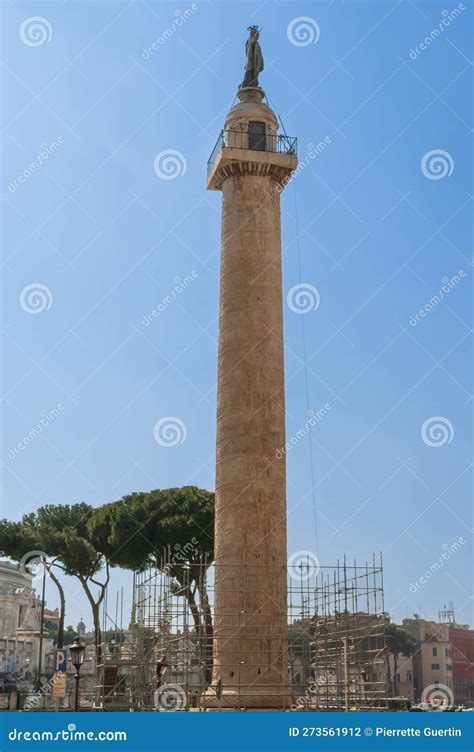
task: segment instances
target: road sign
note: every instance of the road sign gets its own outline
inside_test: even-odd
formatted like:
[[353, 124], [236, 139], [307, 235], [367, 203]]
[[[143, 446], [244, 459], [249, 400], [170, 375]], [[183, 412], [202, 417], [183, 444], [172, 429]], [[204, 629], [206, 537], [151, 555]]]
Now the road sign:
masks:
[[57, 649], [55, 652], [54, 668], [54, 672], [65, 673], [67, 669], [67, 655], [65, 650], [61, 649]]
[[55, 698], [65, 698], [66, 694], [67, 677], [65, 673], [56, 673], [53, 678], [53, 682], [52, 695]]

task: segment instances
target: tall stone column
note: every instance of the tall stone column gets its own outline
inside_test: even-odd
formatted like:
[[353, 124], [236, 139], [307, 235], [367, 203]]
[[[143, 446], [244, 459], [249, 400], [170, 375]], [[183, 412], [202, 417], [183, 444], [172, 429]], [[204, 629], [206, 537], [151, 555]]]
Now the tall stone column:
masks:
[[[213, 154], [209, 169], [208, 188], [223, 192], [222, 217], [218, 371], [214, 639], [214, 687], [222, 685], [222, 708], [283, 709], [291, 703], [288, 661], [286, 515], [285, 459], [277, 459], [277, 450], [285, 446], [284, 368], [280, 218], [280, 191], [297, 163], [293, 146], [277, 137], [277, 118], [263, 101], [264, 92], [255, 86], [238, 91], [240, 101], [228, 114], [222, 141]], [[208, 707], [217, 704], [212, 687], [205, 700]]]

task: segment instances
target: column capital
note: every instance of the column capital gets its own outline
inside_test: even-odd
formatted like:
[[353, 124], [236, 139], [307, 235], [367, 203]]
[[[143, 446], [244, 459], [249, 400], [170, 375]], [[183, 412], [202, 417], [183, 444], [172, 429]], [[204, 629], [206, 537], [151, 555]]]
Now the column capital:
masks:
[[261, 152], [245, 149], [240, 149], [228, 147], [223, 147], [208, 177], [208, 190], [221, 190], [225, 180], [232, 177], [256, 176], [269, 177], [277, 183], [281, 190], [285, 187], [290, 176], [297, 166], [297, 160], [296, 155], [274, 153], [270, 152]]

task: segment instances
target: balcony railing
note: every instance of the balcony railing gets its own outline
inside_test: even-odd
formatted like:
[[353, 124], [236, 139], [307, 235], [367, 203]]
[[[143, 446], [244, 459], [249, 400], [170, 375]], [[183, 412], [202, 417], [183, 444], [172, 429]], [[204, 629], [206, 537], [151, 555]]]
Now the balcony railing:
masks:
[[222, 148], [230, 148], [286, 154], [297, 154], [297, 139], [286, 135], [260, 134], [255, 134], [249, 131], [233, 130], [222, 130], [219, 136], [208, 161], [208, 174], [210, 173]]

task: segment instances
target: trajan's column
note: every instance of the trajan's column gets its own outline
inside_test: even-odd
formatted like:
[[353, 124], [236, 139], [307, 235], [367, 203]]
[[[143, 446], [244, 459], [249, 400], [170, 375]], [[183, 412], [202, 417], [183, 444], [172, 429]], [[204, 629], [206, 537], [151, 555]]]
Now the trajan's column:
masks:
[[222, 212], [218, 372], [215, 567], [214, 661], [212, 686], [203, 700], [209, 708], [220, 706], [225, 709], [280, 710], [292, 704], [288, 668], [286, 507], [285, 459], [277, 459], [277, 450], [285, 446], [284, 370], [280, 217], [280, 193], [297, 164], [295, 139], [277, 135], [278, 120], [264, 100], [265, 94], [257, 82], [263, 63], [257, 27], [250, 27], [246, 50], [247, 60], [245, 77], [237, 93], [239, 101], [226, 117], [224, 130], [209, 161], [208, 189], [223, 191]]

